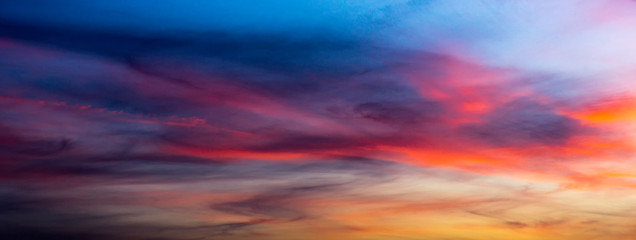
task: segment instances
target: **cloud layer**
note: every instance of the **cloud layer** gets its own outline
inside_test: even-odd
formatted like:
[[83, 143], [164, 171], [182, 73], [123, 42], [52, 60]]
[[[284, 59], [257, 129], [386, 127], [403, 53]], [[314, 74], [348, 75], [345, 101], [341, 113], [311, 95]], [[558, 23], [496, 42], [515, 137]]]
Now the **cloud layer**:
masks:
[[633, 205], [636, 104], [636, 90], [630, 82], [636, 75], [636, 51], [627, 40], [636, 36], [636, 5], [631, 1], [562, 1], [558, 3], [479, 1], [305, 1], [293, 4], [287, 1], [134, 1], [112, 1], [100, 3], [67, 0], [54, 4], [46, 1], [32, 0], [8, 2], [0, 11], [0, 214], [0, 236], [9, 239], [122, 239], [126, 240], [257, 239], [633, 239]]

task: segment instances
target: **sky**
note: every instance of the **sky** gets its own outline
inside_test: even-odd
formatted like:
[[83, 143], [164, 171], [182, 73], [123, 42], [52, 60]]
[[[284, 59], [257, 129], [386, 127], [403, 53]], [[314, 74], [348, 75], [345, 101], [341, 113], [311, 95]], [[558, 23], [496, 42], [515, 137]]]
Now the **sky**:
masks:
[[636, 2], [629, 0], [502, 1], [498, 0], [266, 0], [205, 1], [201, 0], [138, 0], [82, 1], [8, 0], [0, 9], [0, 239], [41, 240], [313, 240], [324, 239], [347, 240], [632, 240], [636, 238], [636, 40]]

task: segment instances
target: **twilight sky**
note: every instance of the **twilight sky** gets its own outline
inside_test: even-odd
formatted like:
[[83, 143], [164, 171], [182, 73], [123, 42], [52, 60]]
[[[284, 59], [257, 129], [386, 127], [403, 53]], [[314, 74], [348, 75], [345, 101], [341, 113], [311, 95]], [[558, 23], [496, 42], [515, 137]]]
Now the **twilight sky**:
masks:
[[636, 1], [624, 0], [501, 1], [497, 0], [229, 0], [134, 0], [85, 1], [79, 0], [8, 0], [0, 8], [0, 239], [33, 240], [321, 240], [325, 239], [346, 240], [632, 240], [636, 238]]

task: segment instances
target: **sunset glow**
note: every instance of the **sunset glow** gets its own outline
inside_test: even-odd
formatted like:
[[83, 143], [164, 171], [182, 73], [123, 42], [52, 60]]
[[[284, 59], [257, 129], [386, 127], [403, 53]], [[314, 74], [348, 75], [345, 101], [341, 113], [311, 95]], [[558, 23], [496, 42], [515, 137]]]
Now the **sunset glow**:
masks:
[[4, 2], [0, 8], [0, 240], [252, 240], [382, 240], [386, 239], [471, 240], [636, 240], [636, 1], [626, 0], [497, 1], [493, 0], [369, 0], [350, 1], [322, 0], [234, 0], [230, 1], [168, 0], [51, 1], [18, 0]]

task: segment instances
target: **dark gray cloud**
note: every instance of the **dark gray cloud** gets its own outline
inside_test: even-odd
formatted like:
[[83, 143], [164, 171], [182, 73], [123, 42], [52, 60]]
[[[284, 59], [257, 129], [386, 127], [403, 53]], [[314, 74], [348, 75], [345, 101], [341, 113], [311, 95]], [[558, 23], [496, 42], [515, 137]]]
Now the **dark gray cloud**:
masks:
[[71, 148], [71, 141], [65, 138], [59, 139], [28, 139], [18, 134], [12, 129], [7, 126], [3, 126], [0, 122], [0, 155], [4, 155], [5, 157], [12, 156], [42, 156], [51, 155], [63, 152]]
[[320, 219], [323, 216], [315, 216], [302, 210], [308, 208], [307, 204], [302, 203], [309, 199], [314, 199], [340, 192], [350, 187], [348, 183], [334, 183], [330, 184], [295, 186], [279, 189], [274, 189], [262, 192], [245, 200], [234, 201], [211, 205], [211, 208], [214, 210], [254, 219], [254, 221], [292, 222], [297, 221]]
[[407, 103], [385, 102], [367, 102], [356, 105], [353, 109], [355, 113], [364, 118], [392, 125], [407, 124], [424, 124], [438, 120], [444, 115], [444, 108], [439, 104], [433, 101], [412, 101]]
[[557, 113], [549, 106], [527, 99], [517, 99], [517, 100], [507, 103], [486, 116], [481, 124], [469, 126], [464, 129], [476, 139], [496, 146], [511, 147], [530, 146], [534, 145], [557, 146], [566, 144], [569, 139], [574, 136], [580, 135], [585, 133], [585, 128], [576, 120], [564, 115]]

